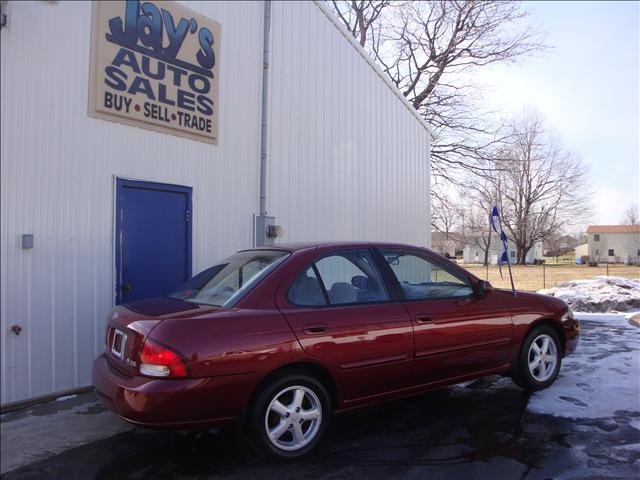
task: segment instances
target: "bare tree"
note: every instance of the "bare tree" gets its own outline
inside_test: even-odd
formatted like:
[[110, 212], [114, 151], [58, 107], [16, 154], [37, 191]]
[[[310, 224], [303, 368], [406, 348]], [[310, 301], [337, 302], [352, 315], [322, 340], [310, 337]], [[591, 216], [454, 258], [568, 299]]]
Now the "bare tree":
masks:
[[482, 172], [492, 167], [487, 161], [489, 152], [497, 140], [496, 127], [489, 119], [489, 113], [478, 108], [473, 75], [478, 69], [490, 64], [511, 61], [544, 48], [539, 34], [530, 27], [522, 24], [528, 14], [522, 10], [519, 2], [505, 1], [422, 1], [408, 2], [331, 0], [328, 4], [346, 28], [365, 48], [402, 93], [432, 126], [437, 138], [431, 149], [432, 172], [436, 180], [448, 181], [461, 171]]
[[441, 238], [436, 240], [432, 237], [432, 248], [448, 254], [451, 247], [455, 245], [453, 254], [455, 257], [455, 251], [459, 242], [461, 241], [460, 234], [462, 220], [460, 207], [451, 199], [449, 195], [443, 194], [433, 198], [431, 225], [433, 229], [441, 234]]
[[544, 240], [547, 248], [547, 255], [555, 257], [556, 264], [559, 260], [559, 257], [566, 254], [569, 249], [567, 245], [566, 235], [563, 235], [561, 231], [551, 232]]
[[463, 229], [465, 233], [466, 244], [480, 248], [483, 253], [484, 258], [483, 263], [486, 267], [489, 261], [489, 255], [493, 233], [490, 227], [489, 218], [492, 207], [497, 203], [497, 193], [494, 185], [488, 178], [480, 176], [470, 176], [464, 183], [460, 185], [460, 195], [463, 200], [464, 206], [463, 213]]
[[465, 247], [473, 249], [478, 248], [482, 253], [484, 267], [489, 264], [489, 254], [492, 241], [492, 233], [488, 225], [488, 215], [483, 208], [472, 204], [465, 207], [464, 222], [464, 239]]
[[589, 212], [590, 189], [587, 177], [587, 169], [577, 154], [564, 148], [556, 135], [551, 131], [545, 128], [543, 120], [536, 112], [528, 112], [511, 122], [509, 129], [511, 139], [499, 149], [494, 160], [496, 171], [490, 180], [495, 189], [505, 229], [517, 248], [517, 262], [524, 265], [527, 253], [535, 243], [568, 228]]
[[446, 240], [452, 239], [456, 228], [460, 226], [460, 209], [447, 194], [443, 194], [433, 199], [432, 210], [432, 225], [435, 229], [443, 234]]
[[331, 0], [331, 7], [352, 36], [358, 40], [361, 46], [365, 47], [367, 43], [367, 37], [370, 30], [374, 24], [379, 18], [383, 10], [391, 4], [391, 0], [345, 0], [341, 1], [335, 0]]
[[638, 210], [638, 204], [632, 204], [625, 210], [622, 217], [620, 221], [622, 225], [636, 225], [640, 224], [640, 218]]
[[601, 236], [599, 241], [594, 243], [593, 252], [590, 253], [590, 264], [594, 264], [597, 265], [602, 260], [608, 260], [608, 247], [606, 237]]

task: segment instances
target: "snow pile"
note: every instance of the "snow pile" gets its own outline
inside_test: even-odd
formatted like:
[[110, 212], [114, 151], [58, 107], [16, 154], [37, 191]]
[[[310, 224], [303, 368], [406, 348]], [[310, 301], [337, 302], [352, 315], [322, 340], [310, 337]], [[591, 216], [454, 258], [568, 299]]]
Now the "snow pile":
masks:
[[[551, 387], [534, 393], [528, 402], [528, 411], [570, 418], [612, 418], [623, 412], [640, 412], [640, 328], [631, 325], [628, 320], [631, 314], [575, 314], [583, 326], [576, 352], [563, 359], [559, 377]], [[631, 425], [640, 431], [640, 422]]]
[[590, 279], [570, 281], [561, 283], [556, 287], [539, 291], [539, 293], [557, 297], [567, 302], [574, 311], [585, 312], [598, 312], [627, 311], [640, 308], [640, 280], [609, 276], [598, 276]]

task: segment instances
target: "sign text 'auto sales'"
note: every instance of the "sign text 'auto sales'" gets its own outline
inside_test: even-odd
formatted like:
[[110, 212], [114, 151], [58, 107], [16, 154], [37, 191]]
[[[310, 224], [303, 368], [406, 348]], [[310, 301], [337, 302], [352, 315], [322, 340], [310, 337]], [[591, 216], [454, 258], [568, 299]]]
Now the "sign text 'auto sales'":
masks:
[[93, 6], [92, 47], [89, 114], [95, 117], [147, 128], [216, 144], [218, 139], [218, 95], [220, 24], [173, 2], [141, 2], [136, 0], [113, 2], [95, 2]]

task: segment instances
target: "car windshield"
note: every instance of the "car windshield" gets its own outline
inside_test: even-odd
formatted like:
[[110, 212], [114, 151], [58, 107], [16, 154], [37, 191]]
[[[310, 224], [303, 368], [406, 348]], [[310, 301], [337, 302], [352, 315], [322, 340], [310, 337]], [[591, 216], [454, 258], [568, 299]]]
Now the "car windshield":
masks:
[[230, 307], [236, 304], [242, 297], [247, 292], [288, 257], [288, 253], [284, 251], [270, 250], [253, 250], [240, 252], [222, 260], [216, 265], [194, 276], [175, 291], [168, 296], [172, 298], [201, 304]]

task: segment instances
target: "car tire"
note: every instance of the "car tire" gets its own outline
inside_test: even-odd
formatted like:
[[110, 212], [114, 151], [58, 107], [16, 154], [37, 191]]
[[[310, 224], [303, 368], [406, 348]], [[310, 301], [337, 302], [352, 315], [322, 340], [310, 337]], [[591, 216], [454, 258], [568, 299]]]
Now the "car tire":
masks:
[[282, 461], [289, 461], [298, 459], [309, 453], [320, 441], [326, 429], [330, 416], [331, 402], [327, 391], [323, 384], [313, 377], [303, 373], [291, 373], [278, 377], [262, 388], [249, 409], [249, 428], [252, 440], [259, 452], [270, 458]]
[[539, 326], [530, 331], [524, 339], [512, 376], [515, 383], [522, 388], [529, 391], [534, 391], [546, 388], [553, 384], [557, 377], [560, 369], [562, 356], [562, 348], [555, 329], [548, 326]]

